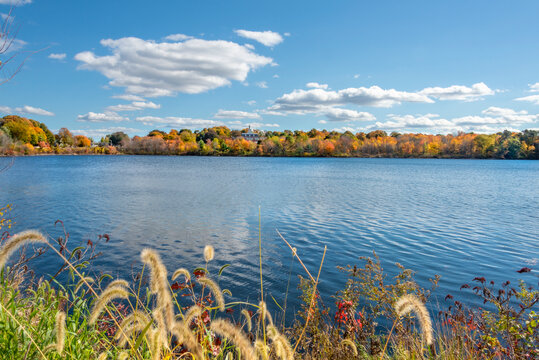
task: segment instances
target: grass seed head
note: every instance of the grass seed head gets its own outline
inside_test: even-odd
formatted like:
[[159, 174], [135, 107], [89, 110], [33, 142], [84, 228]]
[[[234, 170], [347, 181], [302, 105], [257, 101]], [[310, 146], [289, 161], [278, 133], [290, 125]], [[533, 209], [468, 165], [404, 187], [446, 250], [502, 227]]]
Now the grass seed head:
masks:
[[26, 244], [31, 243], [47, 243], [46, 239], [40, 232], [33, 230], [29, 230], [13, 235], [10, 240], [5, 243], [0, 250], [0, 269], [4, 267], [9, 258], [17, 249]]
[[214, 250], [213, 246], [209, 245], [206, 245], [204, 249], [204, 258], [206, 262], [207, 262], [211, 261], [214, 257]]
[[248, 360], [255, 360], [255, 350], [246, 336], [241, 330], [228, 321], [223, 319], [216, 319], [212, 321], [210, 326], [212, 331], [216, 333], [220, 336], [224, 337], [231, 341], [238, 349], [241, 353], [241, 358]]
[[419, 321], [422, 331], [423, 339], [427, 345], [431, 345], [433, 341], [433, 334], [432, 323], [428, 311], [423, 303], [416, 295], [408, 294], [398, 299], [394, 306], [399, 318], [413, 311], [417, 317]]

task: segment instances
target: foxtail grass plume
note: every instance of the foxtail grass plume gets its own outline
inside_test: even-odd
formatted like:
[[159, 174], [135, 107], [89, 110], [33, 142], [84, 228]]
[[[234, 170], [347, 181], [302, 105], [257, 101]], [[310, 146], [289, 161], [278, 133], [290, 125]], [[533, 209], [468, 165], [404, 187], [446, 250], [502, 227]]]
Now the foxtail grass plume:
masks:
[[210, 326], [211, 330], [218, 334], [220, 336], [226, 338], [230, 341], [237, 347], [241, 354], [241, 359], [251, 360], [255, 360], [255, 350], [246, 336], [242, 331], [231, 323], [223, 319], [216, 319], [212, 321]]
[[59, 311], [56, 315], [55, 321], [56, 339], [56, 350], [59, 355], [61, 355], [63, 351], [65, 343], [65, 329], [66, 313], [62, 311]]
[[172, 278], [173, 281], [181, 275], [183, 275], [186, 279], [186, 281], [190, 281], [190, 273], [187, 269], [183, 268], [180, 268], [176, 270], [173, 275]]
[[114, 280], [108, 284], [107, 288], [119, 287], [122, 288], [129, 288], [129, 285], [127, 281], [122, 279], [118, 279]]
[[190, 307], [184, 316], [184, 323], [188, 326], [189, 326], [195, 317], [199, 317], [202, 313], [202, 309], [200, 306], [196, 305]]
[[124, 351], [120, 352], [117, 358], [117, 360], [127, 360], [129, 355], [128, 352]]
[[104, 353], [101, 353], [97, 359], [98, 360], [106, 360], [108, 356], [106, 352], [102, 352]]
[[198, 279], [199, 283], [209, 288], [213, 294], [216, 302], [219, 307], [219, 309], [221, 312], [225, 310], [225, 306], [224, 297], [221, 290], [217, 284], [213, 281], [206, 277], [203, 277]]
[[281, 359], [288, 360], [293, 360], [294, 356], [294, 352], [287, 338], [282, 334], [278, 330], [274, 325], [269, 325], [267, 329], [268, 331], [268, 335], [271, 339], [276, 349], [276, 353]]
[[119, 327], [123, 330], [117, 332], [115, 338], [119, 341], [119, 345], [123, 346], [127, 343], [128, 339], [127, 337], [131, 336], [135, 332], [143, 330], [152, 320], [147, 314], [139, 310], [135, 310], [124, 318]]
[[357, 346], [355, 344], [352, 340], [348, 339], [344, 339], [341, 341], [341, 345], [344, 346], [346, 345], [347, 346], [351, 348], [355, 356], [359, 355], [358, 354]]
[[176, 337], [179, 343], [183, 345], [194, 355], [196, 359], [204, 359], [204, 354], [203, 350], [201, 346], [197, 341], [194, 335], [186, 323], [182, 322], [177, 322], [173, 329], [173, 333]]
[[47, 243], [46, 239], [40, 232], [33, 230], [29, 230], [13, 235], [4, 245], [0, 250], [0, 269], [2, 269], [5, 265], [10, 256], [19, 248], [24, 245], [30, 243]]
[[211, 261], [214, 257], [214, 250], [213, 246], [209, 245], [206, 245], [204, 249], [204, 258], [206, 262], [207, 262]]
[[160, 330], [156, 328], [151, 328], [148, 335], [149, 339], [150, 350], [152, 354], [152, 360], [159, 360], [161, 357], [161, 341]]
[[250, 332], [252, 329], [252, 322], [250, 314], [247, 309], [243, 309], [241, 312], [241, 314], [245, 317], [248, 331]]
[[128, 291], [126, 289], [119, 287], [106, 288], [97, 299], [90, 315], [89, 324], [94, 325], [97, 321], [100, 315], [108, 304], [110, 302], [115, 299], [128, 299], [129, 295]]
[[264, 322], [267, 320], [269, 324], [273, 325], [273, 320], [271, 314], [268, 312], [266, 303], [264, 301], [260, 301], [259, 304], [259, 309], [258, 311], [263, 322]]
[[415, 313], [419, 321], [422, 331], [423, 339], [427, 345], [431, 345], [433, 341], [433, 334], [432, 323], [428, 312], [425, 306], [419, 299], [416, 295], [408, 294], [398, 299], [394, 306], [397, 313], [400, 318], [412, 311]]
[[141, 253], [141, 260], [151, 268], [151, 276], [150, 287], [153, 293], [157, 294], [157, 300], [158, 308], [163, 311], [166, 323], [166, 329], [171, 332], [175, 322], [174, 308], [167, 278], [167, 271], [161, 260], [160, 256], [154, 250], [148, 249], [144, 249]]
[[263, 341], [259, 339], [255, 341], [255, 349], [256, 355], [258, 359], [268, 360], [269, 358], [269, 346], [266, 345], [264, 341]]

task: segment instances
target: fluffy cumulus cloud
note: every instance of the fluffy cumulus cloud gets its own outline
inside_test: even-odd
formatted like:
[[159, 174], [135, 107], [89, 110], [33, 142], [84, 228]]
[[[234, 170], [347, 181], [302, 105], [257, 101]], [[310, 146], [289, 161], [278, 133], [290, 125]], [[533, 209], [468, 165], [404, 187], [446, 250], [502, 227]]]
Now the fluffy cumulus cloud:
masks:
[[136, 121], [140, 122], [148, 126], [162, 126], [170, 128], [199, 128], [218, 126], [225, 125], [220, 121], [201, 119], [196, 119], [185, 117], [165, 117], [145, 116], [142, 117], [137, 117]]
[[328, 89], [328, 85], [326, 84], [322, 84], [315, 82], [310, 82], [306, 84], [307, 89], [308, 88], [315, 88], [324, 89]]
[[116, 99], [120, 99], [128, 101], [145, 101], [145, 99], [143, 97], [135, 95], [129, 94], [122, 94], [120, 95], [113, 95], [112, 98]]
[[125, 127], [107, 127], [109, 128], [89, 129], [81, 129], [69, 130], [75, 135], [82, 135], [93, 138], [100, 138], [115, 132], [123, 132], [130, 135], [138, 134], [142, 134], [146, 131], [140, 129]]
[[267, 82], [265, 81], [260, 81], [262, 82], [257, 82], [256, 85], [257, 87], [265, 89], [266, 88], [268, 88]]
[[27, 105], [25, 105], [21, 107], [17, 107], [13, 108], [8, 106], [0, 106], [0, 112], [7, 114], [26, 114], [30, 115], [49, 116], [54, 116], [55, 114], [51, 112], [44, 109], [31, 106]]
[[87, 114], [79, 115], [77, 118], [78, 121], [89, 122], [116, 122], [127, 121], [130, 119], [120, 115], [115, 112], [110, 111], [106, 111], [103, 113], [88, 112]]
[[48, 58], [56, 60], [63, 60], [65, 59], [67, 55], [64, 53], [53, 53], [49, 54]]
[[133, 101], [132, 103], [128, 104], [120, 104], [112, 106], [107, 107], [106, 111], [107, 110], [111, 112], [132, 111], [137, 111], [147, 109], [157, 109], [161, 108], [161, 105], [153, 103], [154, 102], [148, 101]]
[[484, 96], [494, 95], [495, 91], [489, 88], [485, 83], [481, 82], [472, 85], [471, 87], [459, 85], [455, 85], [443, 88], [444, 87], [431, 87], [423, 89], [418, 93], [421, 94], [441, 100], [459, 100], [468, 102], [483, 99]]
[[213, 116], [216, 118], [221, 119], [259, 119], [261, 118], [259, 114], [254, 112], [249, 112], [234, 110], [225, 110], [219, 109], [217, 113]]
[[254, 40], [266, 46], [271, 47], [279, 44], [283, 41], [283, 37], [279, 33], [271, 31], [257, 31], [239, 30], [235, 30], [235, 32], [238, 36]]
[[300, 114], [318, 112], [321, 108], [342, 105], [351, 105], [381, 107], [388, 107], [405, 102], [431, 103], [434, 101], [427, 96], [412, 92], [398, 91], [394, 89], [383, 89], [377, 86], [370, 87], [350, 88], [335, 91], [317, 88], [306, 90], [300, 89], [284, 95], [275, 100], [274, 105], [269, 108], [269, 110], [279, 112]]
[[538, 82], [534, 84], [530, 84], [529, 86], [530, 88], [530, 92], [539, 92], [539, 82]]
[[321, 111], [327, 118], [328, 120], [333, 121], [343, 121], [347, 122], [352, 121], [373, 121], [377, 119], [373, 114], [366, 112], [361, 112], [354, 110], [341, 108], [337, 108], [333, 107], [334, 108], [328, 108]]
[[184, 93], [195, 94], [231, 84], [232, 81], [244, 82], [250, 71], [274, 63], [271, 58], [259, 55], [244, 46], [230, 41], [216, 40], [191, 39], [181, 42], [159, 42], [132, 37], [116, 39], [106, 39], [101, 41], [101, 45], [107, 48], [112, 53], [108, 55], [100, 56], [90, 51], [86, 51], [76, 54], [75, 59], [80, 62], [79, 69], [98, 71], [108, 78], [110, 86], [126, 88], [126, 93], [147, 97], [172, 96], [178, 93]]
[[377, 129], [407, 131], [419, 131], [425, 130], [425, 132], [434, 133], [442, 132], [447, 133], [459, 131], [472, 131], [480, 133], [494, 133], [505, 129], [512, 130], [516, 130], [523, 127], [529, 127], [539, 121], [539, 114], [530, 114], [526, 111], [517, 111], [508, 108], [490, 107], [481, 112], [481, 115], [474, 115], [445, 119], [436, 114], [414, 115], [388, 115], [388, 120], [384, 122], [378, 122], [367, 127], [369, 129]]

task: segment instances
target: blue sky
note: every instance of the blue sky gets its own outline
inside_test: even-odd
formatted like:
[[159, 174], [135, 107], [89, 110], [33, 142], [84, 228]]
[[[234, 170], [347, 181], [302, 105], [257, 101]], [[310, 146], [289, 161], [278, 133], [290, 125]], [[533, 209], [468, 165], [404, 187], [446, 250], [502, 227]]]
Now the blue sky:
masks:
[[[152, 129], [189, 128], [194, 129], [218, 125], [241, 128], [249, 124], [263, 130], [312, 129], [367, 131], [378, 129], [403, 132], [450, 133], [461, 131], [490, 132], [539, 128], [539, 2], [535, 0], [514, 2], [485, 0], [467, 1], [236, 1], [70, 1], [21, 0], [14, 10], [14, 26], [18, 28], [17, 40], [7, 54], [0, 54], [0, 61], [18, 52], [20, 60], [29, 52], [40, 50], [29, 58], [14, 79], [0, 86], [0, 115], [17, 114], [45, 122], [53, 130], [65, 127], [96, 138], [116, 130], [142, 135]], [[0, 13], [7, 14], [14, 0], [0, 0]], [[6, 77], [11, 69], [7, 65], [1, 76]]]

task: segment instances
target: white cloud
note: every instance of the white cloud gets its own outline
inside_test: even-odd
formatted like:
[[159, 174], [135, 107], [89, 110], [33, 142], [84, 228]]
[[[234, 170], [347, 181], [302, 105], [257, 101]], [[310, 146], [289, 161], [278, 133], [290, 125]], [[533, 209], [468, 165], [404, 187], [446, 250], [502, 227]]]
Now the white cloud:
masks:
[[210, 41], [199, 39], [192, 39], [182, 42], [158, 42], [132, 37], [116, 39], [103, 39], [100, 43], [111, 51], [110, 55], [100, 56], [88, 51], [76, 54], [75, 59], [81, 62], [79, 69], [93, 70], [101, 73], [110, 79], [109, 85], [117, 87], [125, 87], [127, 93], [149, 97], [172, 96], [179, 92], [184, 93], [196, 94], [227, 85], [234, 81], [244, 82], [250, 71], [272, 63], [272, 59], [255, 53], [243, 46], [233, 42], [220, 40]]
[[49, 54], [48, 58], [56, 60], [63, 60], [65, 59], [67, 55], [64, 53], [53, 53]]
[[528, 96], [517, 98], [514, 100], [518, 101], [522, 101], [529, 102], [535, 105], [539, 105], [539, 95], [532, 95]]
[[494, 133], [505, 129], [519, 131], [515, 129], [526, 124], [530, 124], [539, 121], [539, 114], [532, 115], [524, 111], [516, 111], [512, 109], [495, 107], [489, 107], [481, 112], [482, 115], [472, 115], [448, 119], [441, 118], [436, 114], [414, 115], [388, 115], [388, 121], [384, 122], [377, 122], [373, 125], [369, 125], [366, 129], [380, 129], [389, 130], [412, 131], [425, 130], [429, 133], [438, 133], [443, 132], [447, 133], [459, 131], [483, 133]]
[[275, 78], [279, 78], [279, 75], [277, 74], [275, 74], [271, 77]]
[[27, 114], [35, 115], [48, 116], [54, 116], [55, 114], [49, 111], [45, 110], [41, 108], [32, 107], [32, 106], [25, 105], [22, 107], [15, 108], [16, 112], [21, 112]]
[[256, 104], [256, 101], [255, 100], [251, 100], [246, 102], [247, 104], [252, 106]]
[[494, 95], [495, 91], [489, 88], [484, 82], [474, 84], [470, 87], [459, 85], [454, 85], [446, 88], [438, 87], [431, 87], [423, 89], [418, 93], [420, 94], [432, 97], [441, 100], [459, 100], [467, 102], [481, 100], [485, 96]]
[[123, 132], [131, 135], [134, 134], [139, 134], [144, 133], [144, 130], [134, 128], [122, 127], [108, 127], [110, 128], [90, 129], [82, 129], [70, 130], [75, 135], [83, 135], [89, 137], [96, 138], [100, 138], [115, 132]]
[[261, 118], [259, 114], [258, 113], [241, 111], [235, 110], [225, 110], [219, 109], [217, 113], [213, 116], [216, 118], [221, 119], [259, 119]]
[[254, 40], [266, 46], [272, 47], [279, 44], [284, 41], [283, 37], [279, 33], [271, 31], [257, 31], [239, 30], [235, 30], [235, 32], [238, 36]]
[[8, 106], [0, 106], [0, 112], [8, 114], [16, 114], [18, 113], [34, 115], [47, 116], [54, 116], [55, 114], [49, 111], [39, 108], [27, 105], [23, 105], [25, 106], [13, 108]]
[[532, 92], [539, 92], [539, 82], [538, 82], [534, 84], [531, 84], [529, 85], [530, 89], [529, 91]]
[[328, 89], [328, 85], [326, 84], [320, 84], [316, 82], [310, 82], [306, 84], [307, 89], [308, 88], [315, 88], [324, 89]]
[[182, 34], [178, 33], [180, 34], [173, 34], [169, 35], [164, 38], [165, 40], [176, 41], [183, 41], [191, 39], [193, 39], [193, 37], [188, 35]]
[[355, 79], [358, 79], [360, 76], [360, 74], [357, 74], [353, 75], [354, 80]]
[[286, 94], [275, 100], [275, 104], [268, 109], [272, 111], [300, 114], [318, 112], [321, 108], [347, 104], [365, 106], [384, 107], [388, 107], [405, 102], [433, 103], [434, 101], [425, 95], [409, 92], [398, 91], [394, 89], [383, 89], [377, 86], [373, 86], [369, 88], [364, 87], [343, 89], [338, 91], [330, 91], [322, 89], [296, 90], [290, 93]]
[[343, 121], [347, 122], [352, 121], [373, 121], [377, 119], [373, 114], [366, 112], [360, 112], [353, 110], [349, 109], [337, 108], [328, 108], [320, 112], [326, 116], [328, 120], [333, 121]]
[[254, 50], [255, 49], [254, 45], [250, 44], [245, 44], [244, 46], [251, 50]]
[[159, 125], [171, 128], [173, 127], [186, 128], [197, 128], [219, 126], [224, 124], [220, 121], [209, 120], [201, 119], [197, 119], [182, 117], [163, 117], [146, 116], [142, 117], [137, 117], [136, 121], [143, 123], [145, 125]]
[[16, 6], [28, 4], [32, 3], [32, 0], [0, 0], [0, 4], [10, 5], [14, 5]]
[[265, 81], [260, 81], [262, 82], [257, 82], [256, 85], [257, 87], [262, 88], [268, 88], [267, 82]]
[[135, 101], [130, 104], [120, 104], [112, 106], [107, 107], [106, 110], [111, 112], [132, 111], [137, 111], [145, 109], [157, 109], [161, 108], [161, 105], [153, 103], [154, 102], [148, 101], [149, 102], [141, 101]]
[[83, 115], [78, 115], [77, 119], [78, 121], [93, 122], [113, 122], [128, 121], [130, 118], [119, 115], [116, 112], [106, 111], [102, 113], [89, 112]]
[[125, 100], [128, 101], [144, 101], [146, 100], [142, 97], [136, 95], [128, 94], [122, 94], [120, 95], [116, 95], [112, 96], [112, 98]]

